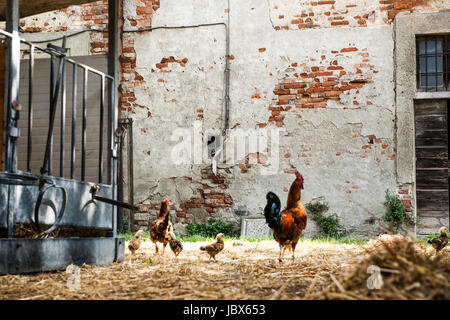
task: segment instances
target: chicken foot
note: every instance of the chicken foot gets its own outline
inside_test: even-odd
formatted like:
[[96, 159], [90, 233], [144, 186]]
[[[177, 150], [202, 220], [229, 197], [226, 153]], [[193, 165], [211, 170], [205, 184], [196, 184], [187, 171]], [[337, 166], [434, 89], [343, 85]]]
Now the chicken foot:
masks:
[[292, 253], [292, 262], [296, 261], [295, 260], [295, 248], [297, 243], [292, 243], [291, 245], [292, 251], [291, 249]]
[[284, 247], [281, 243], [279, 246], [280, 246], [279, 257], [279, 262], [282, 262], [282, 256], [284, 252]]

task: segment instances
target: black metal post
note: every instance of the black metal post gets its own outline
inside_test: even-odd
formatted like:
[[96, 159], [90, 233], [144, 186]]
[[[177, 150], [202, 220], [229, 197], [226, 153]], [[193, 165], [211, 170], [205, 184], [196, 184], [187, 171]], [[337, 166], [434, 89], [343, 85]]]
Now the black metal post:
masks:
[[45, 169], [48, 164], [48, 175], [51, 175], [52, 167], [51, 162], [52, 158], [53, 142], [53, 135], [54, 123], [57, 105], [58, 98], [63, 70], [65, 63], [65, 58], [61, 56], [58, 73], [54, 90], [53, 89], [54, 94], [52, 96], [50, 100], [50, 115], [48, 132], [46, 145], [45, 154], [43, 165], [41, 169], [41, 174], [45, 174]]
[[101, 75], [101, 86], [100, 107], [100, 115], [99, 136], [99, 160], [98, 167], [99, 165], [98, 172], [98, 183], [102, 183], [103, 161], [103, 137], [104, 115], [104, 101], [105, 81], [105, 77]]
[[[53, 109], [52, 103], [54, 92], [54, 73], [55, 57], [53, 53], [51, 54], [50, 65], [50, 100], [49, 98], [50, 104], [49, 120], [49, 124], [50, 126], [51, 119], [53, 112], [52, 107]], [[52, 175], [53, 155], [53, 130], [51, 130], [50, 137], [49, 146], [48, 165], [47, 169], [48, 175]]]
[[[128, 128], [127, 132], [128, 140], [127, 146], [128, 168], [128, 202], [132, 205], [134, 205], [134, 173], [133, 162], [134, 164], [133, 155], [133, 119], [128, 117]], [[129, 211], [130, 229], [134, 233], [134, 210], [130, 209]]]
[[82, 142], [81, 149], [82, 156], [81, 163], [81, 180], [85, 182], [86, 167], [85, 169], [86, 161], [86, 130], [87, 108], [87, 95], [88, 73], [88, 69], [84, 67], [83, 80], [83, 89], [82, 112], [82, 139], [81, 144]]
[[70, 178], [74, 180], [75, 174], [75, 167], [76, 151], [75, 147], [76, 139], [76, 120], [77, 98], [77, 74], [78, 68], [77, 64], [73, 64], [73, 82], [72, 105], [72, 122], [71, 145], [71, 169]]
[[[119, 202], [123, 202], [124, 200], [123, 184], [124, 180], [123, 173], [123, 135], [119, 141], [118, 150], [118, 173], [117, 198]], [[117, 227], [119, 232], [123, 232], [124, 231], [123, 224], [124, 212], [124, 208], [122, 207], [118, 207], [117, 210], [118, 221], [117, 222]], [[119, 127], [124, 128], [123, 119], [119, 119]], [[130, 227], [129, 230], [131, 230]]]
[[31, 165], [32, 145], [32, 141], [33, 119], [33, 86], [34, 64], [34, 45], [30, 45], [29, 68], [29, 75], [28, 98], [28, 122], [27, 157], [27, 171], [31, 173]]
[[[115, 148], [114, 133], [117, 127], [118, 120], [117, 89], [119, 70], [118, 62], [120, 46], [119, 21], [119, 4], [121, 1], [114, 1], [108, 1], [108, 74], [113, 77], [113, 81], [111, 81], [111, 92], [109, 114], [109, 130], [108, 135], [110, 138], [108, 142], [108, 162], [109, 180], [111, 183], [113, 191], [113, 199], [117, 199], [117, 151]], [[112, 226], [113, 224], [112, 236], [117, 238], [117, 210], [114, 206], [112, 209]]]
[[[66, 72], [65, 63], [63, 66], [62, 76], [61, 91], [61, 117], [60, 140], [60, 176], [64, 178], [64, 163], [65, 149], [64, 151], [65, 145], [65, 135], [66, 101]], [[63, 40], [63, 48], [66, 48], [66, 37], [64, 37]]]

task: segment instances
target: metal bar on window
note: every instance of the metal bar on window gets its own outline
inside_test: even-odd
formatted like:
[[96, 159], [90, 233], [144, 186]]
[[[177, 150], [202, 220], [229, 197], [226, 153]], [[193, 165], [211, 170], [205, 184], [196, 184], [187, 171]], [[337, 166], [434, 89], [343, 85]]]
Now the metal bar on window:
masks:
[[425, 41], [425, 74], [427, 74], [425, 77], [425, 90], [428, 91], [428, 65], [427, 55], [426, 55], [428, 51], [428, 41]]
[[442, 60], [442, 65], [443, 71], [442, 69], [443, 75], [443, 86], [444, 90], [448, 90], [448, 77], [447, 58], [447, 42], [448, 36], [444, 37], [443, 36], [442, 51], [442, 55], [443, 53]]
[[27, 139], [27, 171], [31, 173], [31, 165], [32, 145], [32, 141], [33, 119], [33, 86], [34, 64], [34, 45], [30, 46], [29, 64], [29, 68], [28, 103], [28, 121], [27, 128], [28, 126]]
[[[52, 104], [51, 102], [53, 98], [54, 90], [54, 69], [55, 59], [54, 54], [51, 54], [50, 67], [50, 105], [49, 120], [49, 124], [51, 120], [51, 116], [53, 112], [52, 108]], [[52, 164], [53, 144], [53, 132], [51, 132], [50, 135], [50, 143], [49, 147], [50, 149], [48, 157], [48, 165], [47, 169], [48, 175], [52, 175]]]
[[434, 91], [437, 91], [438, 83], [438, 77], [437, 60], [438, 62], [437, 58], [438, 54], [437, 49], [437, 42], [438, 44], [437, 38], [434, 39], [435, 47], [435, 78], [435, 84]]
[[420, 79], [421, 81], [420, 63], [420, 38], [416, 38], [416, 88], [419, 89], [421, 85]]
[[77, 72], [78, 66], [75, 62], [75, 64], [73, 64], [73, 82], [72, 105], [72, 123], [71, 146], [71, 167], [70, 178], [74, 180], [75, 173], [76, 145], [75, 147], [76, 139], [76, 121], [77, 99]]

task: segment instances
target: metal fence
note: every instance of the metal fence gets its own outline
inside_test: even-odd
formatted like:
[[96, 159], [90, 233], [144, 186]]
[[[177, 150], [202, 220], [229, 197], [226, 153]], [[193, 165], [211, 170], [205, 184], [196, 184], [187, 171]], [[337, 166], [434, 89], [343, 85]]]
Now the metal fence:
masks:
[[[13, 111], [7, 110], [6, 124], [6, 134], [7, 140], [5, 154], [5, 171], [12, 172], [17, 171], [17, 139], [20, 134], [17, 123], [20, 113], [27, 112], [27, 127], [26, 172], [32, 172], [31, 160], [33, 151], [33, 119], [34, 115], [33, 93], [35, 73], [35, 52], [39, 51], [46, 54], [50, 57], [49, 109], [48, 130], [45, 146], [45, 153], [39, 173], [64, 177], [65, 166], [64, 161], [66, 156], [70, 157], [70, 175], [66, 178], [75, 179], [76, 147], [77, 139], [81, 139], [81, 181], [86, 181], [87, 109], [93, 107], [98, 107], [100, 112], [98, 122], [98, 166], [97, 183], [111, 183], [111, 161], [106, 161], [109, 170], [106, 178], [104, 172], [105, 157], [111, 158], [111, 154], [104, 154], [111, 152], [114, 147], [114, 137], [113, 130], [115, 126], [114, 107], [114, 78], [100, 71], [66, 57], [67, 48], [47, 44], [47, 48], [42, 48], [23, 38], [19, 41], [29, 47], [28, 72], [28, 97], [25, 108], [17, 101], [12, 103]], [[100, 82], [100, 88], [98, 95], [98, 106], [87, 106], [87, 91], [92, 82]], [[59, 104], [60, 106], [60, 138], [59, 159], [54, 159], [54, 141], [55, 120]], [[67, 89], [66, 69], [72, 67], [72, 87]], [[81, 112], [81, 135], [77, 136], [76, 132], [77, 124], [77, 112]], [[78, 97], [78, 76], [80, 69], [82, 73], [82, 96]], [[66, 155], [65, 148], [66, 134], [70, 134], [70, 155]], [[66, 121], [67, 104], [71, 104], [71, 121]], [[13, 39], [14, 35], [0, 29], [0, 35]], [[59, 172], [54, 172], [54, 161], [59, 161]], [[67, 101], [67, 90], [71, 91], [71, 101]], [[81, 110], [77, 110], [77, 105], [80, 98], [82, 102]], [[106, 134], [108, 141], [106, 151], [104, 146]], [[9, 87], [13, 86], [9, 82]], [[105, 112], [107, 116], [105, 122]]]
[[[61, 225], [88, 228], [97, 228], [110, 230], [113, 237], [117, 234], [116, 210], [113, 206], [96, 202], [97, 198], [102, 201], [115, 204], [117, 189], [117, 145], [119, 141], [116, 132], [118, 118], [115, 97], [115, 84], [114, 78], [85, 64], [66, 57], [67, 49], [49, 44], [44, 49], [31, 42], [20, 38], [17, 32], [13, 34], [0, 30], [0, 37], [7, 41], [9, 48], [5, 60], [7, 64], [6, 103], [4, 166], [0, 176], [0, 237], [4, 229], [8, 238], [12, 237], [17, 224], [33, 224], [41, 231], [40, 222], [54, 215], [55, 220], [44, 233], [49, 233]], [[41, 138], [39, 143], [34, 143], [36, 137], [34, 133], [33, 120], [36, 116], [32, 93], [36, 87], [35, 78], [35, 55], [37, 51], [49, 56], [50, 61], [48, 124], [48, 129], [45, 136], [45, 148]], [[86, 144], [88, 139], [90, 143], [96, 143], [98, 147], [97, 172], [97, 181], [86, 181]], [[20, 74], [20, 43], [25, 44], [29, 51], [26, 99], [19, 102]], [[98, 122], [89, 129], [98, 130], [98, 135], [88, 137], [87, 112], [89, 108], [99, 108]], [[26, 156], [26, 169], [18, 170], [18, 146], [19, 140], [28, 144], [19, 155]], [[58, 108], [60, 112], [59, 141], [59, 152], [54, 151], [55, 122]], [[37, 148], [45, 149], [43, 159], [39, 160], [42, 165], [37, 169], [31, 162], [33, 152], [37, 153]], [[87, 93], [93, 83], [100, 83], [98, 92], [94, 93], [96, 105], [88, 104]], [[21, 113], [27, 115], [26, 138], [21, 136], [19, 125], [19, 117]], [[68, 68], [72, 69], [72, 88], [67, 87], [66, 72]], [[70, 139], [70, 156], [65, 153], [65, 136]], [[78, 93], [78, 73], [82, 74], [82, 82], [81, 98]], [[76, 159], [76, 145], [81, 142], [81, 159]], [[81, 162], [81, 175], [75, 175], [75, 168], [77, 162]], [[70, 170], [65, 171], [65, 157], [70, 157]], [[71, 109], [71, 119], [66, 122], [66, 110]], [[59, 160], [59, 172], [55, 172], [53, 164]], [[81, 120], [81, 132], [77, 135], [76, 128]], [[79, 98], [81, 102], [81, 111], [77, 107]], [[77, 112], [81, 112], [81, 118], [77, 117]], [[67, 92], [72, 97], [69, 101]], [[41, 208], [44, 203], [47, 208]]]

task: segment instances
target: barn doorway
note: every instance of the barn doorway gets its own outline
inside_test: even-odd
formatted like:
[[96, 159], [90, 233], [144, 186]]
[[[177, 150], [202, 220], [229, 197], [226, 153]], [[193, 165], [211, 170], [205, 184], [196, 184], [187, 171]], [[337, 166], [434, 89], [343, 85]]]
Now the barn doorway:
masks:
[[419, 224], [417, 230], [418, 235], [425, 234], [436, 233], [441, 226], [448, 226], [449, 218], [449, 162], [448, 158], [449, 124], [448, 110], [450, 105], [449, 100], [441, 99], [431, 99], [427, 100], [415, 100], [414, 106], [415, 114], [415, 144], [416, 166], [416, 185], [417, 213], [419, 220]]

